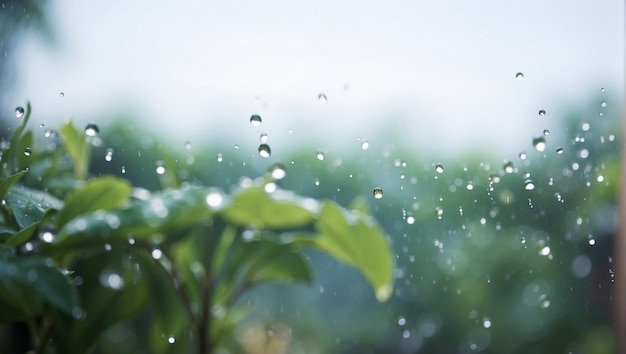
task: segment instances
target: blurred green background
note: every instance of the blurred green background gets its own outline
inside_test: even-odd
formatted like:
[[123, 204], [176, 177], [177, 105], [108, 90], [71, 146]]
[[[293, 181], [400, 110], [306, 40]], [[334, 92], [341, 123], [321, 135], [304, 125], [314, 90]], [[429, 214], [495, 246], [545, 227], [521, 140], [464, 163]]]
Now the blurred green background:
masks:
[[[503, 150], [518, 150], [503, 160], [501, 151], [481, 148], [479, 144], [441, 155], [437, 149], [417, 149], [395, 123], [380, 132], [366, 149], [360, 141], [348, 147], [327, 142], [324, 135], [315, 136], [320, 144], [296, 143], [266, 159], [257, 155], [258, 138], [246, 140], [225, 133], [183, 143], [164, 132], [141, 123], [141, 113], [132, 112], [92, 119], [100, 125], [101, 140], [93, 150], [93, 174], [114, 174], [130, 179], [134, 185], [153, 190], [160, 188], [155, 166], [167, 150], [178, 151], [173, 158], [182, 180], [220, 187], [228, 191], [243, 177], [261, 176], [275, 161], [285, 164], [287, 175], [279, 185], [303, 195], [334, 200], [345, 206], [359, 195], [368, 196], [373, 213], [386, 232], [396, 254], [396, 284], [393, 297], [386, 303], [377, 303], [365, 280], [354, 270], [318, 253], [309, 253], [316, 278], [312, 286], [284, 285], [269, 286], [252, 291], [245, 299], [254, 309], [252, 316], [241, 323], [236, 336], [248, 353], [609, 353], [616, 351], [611, 315], [613, 303], [613, 244], [617, 221], [616, 203], [619, 169], [621, 98], [599, 88], [583, 99], [560, 99], [564, 114], [531, 117], [551, 128], [522, 138], [528, 144]], [[29, 29], [54, 34], [47, 26], [44, 6], [34, 1], [16, 2], [4, 1], [0, 13], [0, 32], [3, 48], [19, 48], [18, 35]], [[146, 353], [148, 312], [136, 319], [115, 326], [105, 333], [95, 353]], [[0, 98], [5, 133], [11, 130], [15, 102], [6, 102], [4, 93]], [[12, 67], [6, 59], [0, 67], [4, 87], [10, 86]], [[50, 123], [37, 132], [42, 149], [53, 144], [44, 131], [55, 127]], [[372, 191], [379, 186], [384, 192], [382, 199], [373, 198]], [[45, 118], [34, 101], [35, 115]], [[320, 145], [326, 146], [322, 160], [318, 154]], [[385, 119], [393, 123], [397, 117], [389, 113]], [[258, 345], [261, 336], [269, 346]], [[534, 144], [540, 137], [546, 146]]]

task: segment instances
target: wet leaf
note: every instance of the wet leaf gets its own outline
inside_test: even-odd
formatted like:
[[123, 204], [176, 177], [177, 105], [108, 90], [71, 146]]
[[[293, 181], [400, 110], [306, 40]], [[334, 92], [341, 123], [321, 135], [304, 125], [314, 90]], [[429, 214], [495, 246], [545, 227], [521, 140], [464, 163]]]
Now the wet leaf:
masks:
[[75, 178], [82, 180], [86, 179], [88, 172], [91, 147], [86, 141], [86, 137], [84, 133], [79, 130], [69, 121], [58, 130], [63, 140], [65, 148], [74, 163], [74, 174]]
[[4, 197], [8, 208], [12, 209], [16, 220], [18, 224], [22, 229], [42, 220], [46, 212], [50, 209], [54, 209], [58, 210], [62, 208], [63, 202], [50, 194], [23, 186], [12, 186]]
[[0, 182], [0, 199], [2, 199], [6, 194], [11, 186], [15, 183], [23, 176], [29, 171], [25, 170], [22, 170], [22, 171], [7, 177]]

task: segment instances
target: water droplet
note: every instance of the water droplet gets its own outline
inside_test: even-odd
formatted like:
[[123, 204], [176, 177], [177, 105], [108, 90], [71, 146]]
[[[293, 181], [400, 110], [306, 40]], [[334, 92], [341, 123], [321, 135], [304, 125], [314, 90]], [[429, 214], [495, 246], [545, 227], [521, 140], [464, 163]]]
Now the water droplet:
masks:
[[602, 108], [606, 108], [607, 106], [607, 105], [606, 101], [602, 101], [600, 105]]
[[168, 343], [170, 344], [174, 344], [176, 340], [174, 336], [169, 336], [168, 339]]
[[186, 141], [184, 144], [184, 149], [186, 150], [190, 150], [192, 146], [191, 142], [190, 141]]
[[278, 180], [283, 179], [286, 175], [286, 171], [284, 165], [280, 163], [275, 163], [270, 169], [270, 174], [274, 179]]
[[122, 166], [121, 169], [121, 173], [124, 174], [126, 173], [126, 170], [125, 166]]
[[62, 92], [60, 92], [59, 95], [62, 99], [64, 97], [64, 93]]
[[271, 153], [271, 149], [270, 149], [269, 145], [265, 144], [261, 144], [258, 148], [259, 155], [262, 157], [266, 158], [270, 157]]
[[483, 327], [486, 328], [486, 329], [491, 327], [492, 323], [490, 319], [486, 317], [486, 318], [483, 319]]
[[542, 152], [544, 151], [546, 147], [546, 143], [544, 138], [543, 137], [533, 138], [533, 145], [537, 151]]
[[217, 162], [222, 162], [223, 160], [223, 155], [220, 153], [218, 153], [216, 158]]
[[369, 147], [369, 142], [367, 141], [363, 141], [361, 144], [361, 149], [363, 150], [367, 150]]
[[28, 157], [31, 156], [32, 152], [32, 149], [30, 147], [26, 147], [24, 150], [24, 155]]
[[160, 260], [158, 259], [162, 258], [163, 253], [162, 252], [160, 249], [156, 249], [156, 248], [151, 251], [151, 257], [156, 260]]
[[319, 151], [318, 151], [316, 155], [316, 158], [321, 161], [324, 160], [325, 156], [323, 152]]
[[401, 316], [398, 318], [398, 322], [397, 322], [399, 326], [404, 326], [406, 324], [406, 320], [405, 317]]
[[84, 131], [87, 136], [94, 137], [98, 135], [99, 133], [99, 129], [97, 125], [92, 123], [91, 123], [87, 125]]
[[528, 179], [526, 179], [524, 183], [524, 186], [525, 190], [533, 190], [535, 189], [535, 185], [532, 180]]
[[525, 160], [527, 158], [527, 154], [525, 152], [521, 152], [519, 153], [519, 157], [521, 160]]
[[19, 106], [15, 108], [15, 116], [18, 118], [24, 117], [23, 116], [25, 112], [23, 107]]
[[54, 234], [49, 231], [42, 232], [39, 236], [42, 241], [48, 243], [52, 243], [55, 239], [56, 238]]
[[320, 93], [318, 96], [318, 101], [322, 103], [325, 103], [327, 101], [327, 97], [324, 93]]
[[250, 117], [250, 124], [253, 126], [257, 127], [261, 126], [262, 122], [262, 118], [259, 115], [255, 114]]
[[562, 154], [564, 153], [564, 149], [561, 147], [560, 147], [556, 149], [556, 153], [558, 154]]
[[470, 181], [469, 181], [466, 186], [466, 189], [471, 191], [471, 189], [472, 191], [474, 187], [472, 182]]
[[444, 169], [442, 164], [437, 164], [435, 167], [435, 171], [440, 174], [444, 172]]
[[546, 111], [542, 109], [543, 110], [539, 110], [538, 114], [540, 115], [538, 116], [545, 117], [546, 115]]
[[44, 137], [49, 138], [56, 138], [57, 136], [56, 132], [53, 130], [47, 129], [44, 133]]
[[436, 207], [435, 210], [435, 215], [437, 218], [438, 219], [442, 219], [443, 215], [443, 211], [444, 212], [442, 208], [440, 207]]
[[161, 160], [159, 160], [155, 162], [156, 168], [156, 173], [160, 175], [163, 175], [165, 172], [166, 171], [164, 162]]
[[409, 214], [406, 218], [407, 224], [411, 225], [414, 224], [416, 220], [414, 216]]
[[125, 283], [123, 278], [118, 274], [114, 272], [108, 271], [104, 271], [100, 274], [99, 281], [102, 286], [110, 288], [114, 290], [119, 290], [123, 288]]
[[523, 80], [524, 78], [524, 74], [522, 72], [518, 72], [515, 76], [516, 79], [519, 80]]
[[509, 174], [514, 172], [514, 166], [512, 162], [508, 161], [506, 161], [503, 167], [505, 172]]
[[114, 151], [112, 148], [108, 148], [106, 151], [105, 157], [105, 161], [109, 162], [112, 161], [112, 158]]
[[374, 187], [373, 194], [374, 198], [379, 199], [381, 199], [383, 196], [383, 191], [380, 187], [376, 187], [375, 189]]
[[544, 130], [543, 132], [544, 136], [548, 136], [550, 135], [550, 131], [548, 129], [544, 129]]
[[224, 199], [223, 194], [217, 191], [212, 191], [210, 192], [209, 192], [206, 198], [206, 202], [210, 207], [215, 208], [219, 207], [223, 202]]
[[268, 141], [268, 135], [266, 133], [262, 133], [261, 135], [260, 133], [260, 142], [263, 143], [267, 143]]

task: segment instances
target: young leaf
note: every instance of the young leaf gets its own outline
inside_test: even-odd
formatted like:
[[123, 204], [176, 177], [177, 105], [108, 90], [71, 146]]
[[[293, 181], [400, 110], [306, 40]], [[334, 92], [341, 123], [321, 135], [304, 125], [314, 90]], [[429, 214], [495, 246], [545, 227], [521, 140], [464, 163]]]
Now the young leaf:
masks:
[[4, 198], [10, 187], [15, 183], [23, 176], [29, 171], [26, 170], [22, 170], [22, 171], [7, 177], [0, 182], [0, 199]]
[[28, 130], [19, 140], [16, 149], [16, 168], [19, 170], [23, 170], [28, 168], [33, 157], [32, 155], [33, 153], [33, 134], [32, 130]]
[[42, 220], [46, 212], [50, 209], [62, 209], [63, 202], [47, 193], [22, 186], [12, 186], [4, 197], [7, 207], [13, 209], [13, 213], [18, 224], [21, 228], [25, 228]]
[[22, 119], [22, 123], [17, 127], [11, 138], [9, 149], [6, 154], [11, 157], [8, 168], [9, 173], [13, 173], [16, 171], [17, 165], [18, 143], [30, 117], [31, 111], [31, 107], [30, 102], [27, 102], [26, 110]]
[[67, 197], [64, 208], [59, 213], [57, 220], [57, 227], [60, 228], [70, 220], [80, 215], [99, 210], [109, 210], [119, 208], [125, 204], [130, 196], [131, 192], [131, 185], [125, 180], [114, 177], [108, 176], [94, 179]]
[[349, 215], [333, 202], [325, 202], [316, 225], [319, 232], [319, 236], [310, 240], [313, 246], [358, 269], [368, 280], [374, 289], [378, 301], [386, 301], [392, 293], [393, 283], [393, 260], [390, 249], [380, 229], [372, 224], [366, 215], [356, 212]]
[[59, 132], [64, 141], [64, 145], [74, 164], [74, 177], [80, 180], [85, 180], [88, 174], [89, 162], [91, 147], [86, 141], [86, 135], [75, 128], [71, 121], [60, 128]]

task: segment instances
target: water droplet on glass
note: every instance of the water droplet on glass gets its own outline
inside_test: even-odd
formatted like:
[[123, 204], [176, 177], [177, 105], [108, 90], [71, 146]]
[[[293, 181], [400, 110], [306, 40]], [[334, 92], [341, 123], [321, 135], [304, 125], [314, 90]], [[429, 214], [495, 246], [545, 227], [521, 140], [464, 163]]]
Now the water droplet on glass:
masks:
[[318, 96], [318, 101], [322, 103], [325, 103], [327, 101], [327, 97], [324, 93], [320, 93]]
[[263, 143], [267, 143], [268, 141], [268, 135], [266, 133], [262, 133], [261, 135], [260, 133], [260, 142]]
[[64, 93], [62, 92], [60, 92], [59, 95], [62, 99], [64, 97]]
[[191, 142], [190, 141], [186, 141], [184, 144], [184, 149], [186, 150], [190, 150], [192, 146]]
[[584, 131], [588, 131], [590, 128], [590, 124], [587, 122], [586, 122], [582, 124], [582, 130]]
[[525, 160], [527, 158], [527, 154], [525, 152], [521, 152], [519, 153], [519, 157], [521, 160]]
[[543, 132], [544, 136], [548, 136], [550, 135], [550, 131], [548, 129], [544, 129], [544, 130]]
[[483, 327], [486, 328], [490, 328], [492, 324], [491, 320], [488, 318], [484, 318], [483, 321]]
[[316, 155], [316, 158], [321, 161], [324, 160], [325, 156], [323, 152], [319, 151], [318, 151]]
[[379, 199], [381, 199], [383, 196], [383, 191], [380, 187], [376, 187], [375, 189], [374, 187], [373, 194], [374, 198]]
[[220, 153], [218, 153], [216, 158], [217, 162], [222, 162], [223, 160], [223, 155]]
[[269, 145], [265, 144], [261, 144], [258, 148], [259, 155], [262, 157], [266, 158], [270, 157], [271, 153], [271, 149], [270, 149]]
[[262, 122], [262, 118], [259, 115], [255, 114], [250, 117], [250, 124], [253, 126], [257, 127], [261, 126]]
[[275, 163], [270, 169], [270, 173], [272, 177], [273, 178], [277, 180], [283, 179], [286, 175], [286, 171], [284, 165], [279, 163]]
[[122, 166], [121, 169], [121, 173], [123, 174], [127, 173], [126, 172], [125, 166]]
[[32, 149], [30, 147], [26, 147], [24, 150], [24, 155], [28, 157], [31, 156], [32, 152]]
[[539, 252], [540, 255], [544, 256], [548, 256], [550, 254], [551, 250], [549, 246], [544, 246]]
[[105, 161], [109, 162], [112, 161], [112, 158], [114, 151], [112, 148], [108, 148], [106, 151], [105, 157]]
[[514, 172], [514, 166], [512, 162], [508, 161], [506, 161], [503, 167], [505, 172], [509, 174]]
[[159, 160], [155, 162], [156, 168], [156, 173], [160, 175], [163, 175], [165, 172], [166, 171], [164, 162], [161, 160]]
[[361, 149], [363, 150], [367, 150], [369, 147], [369, 142], [367, 141], [363, 141], [361, 144]]
[[99, 129], [97, 125], [92, 123], [91, 123], [86, 126], [85, 131], [84, 131], [87, 136], [93, 137], [98, 135], [99, 133]]
[[437, 164], [435, 167], [435, 171], [438, 173], [443, 173], [444, 171], [443, 165], [441, 164]]
[[516, 79], [519, 80], [523, 80], [524, 78], [524, 74], [522, 72], [518, 72], [515, 76]]
[[525, 179], [524, 186], [525, 190], [533, 190], [535, 189], [535, 185], [532, 180], [528, 179], [526, 181]]
[[442, 219], [443, 215], [443, 209], [440, 207], [436, 207], [435, 210], [435, 215], [437, 218], [438, 219]]
[[23, 107], [19, 106], [15, 108], [15, 115], [18, 119], [19, 118], [23, 117], [24, 113], [25, 112]]
[[564, 153], [564, 149], [561, 147], [560, 147], [556, 149], [556, 153], [558, 154], [562, 154]]
[[606, 108], [607, 106], [607, 105], [606, 101], [602, 101], [600, 105], [602, 108]]
[[537, 151], [542, 152], [544, 151], [546, 147], [546, 143], [544, 138], [543, 137], [533, 138], [533, 145]]
[[470, 181], [469, 181], [466, 186], [466, 189], [471, 191], [471, 189], [472, 191], [474, 187], [472, 182]]
[[543, 110], [539, 110], [538, 114], [540, 115], [538, 116], [545, 117], [546, 115], [546, 111], [542, 109]]
[[412, 215], [407, 215], [406, 219], [407, 223], [407, 224], [411, 225], [415, 223], [416, 220], [414, 216]]

